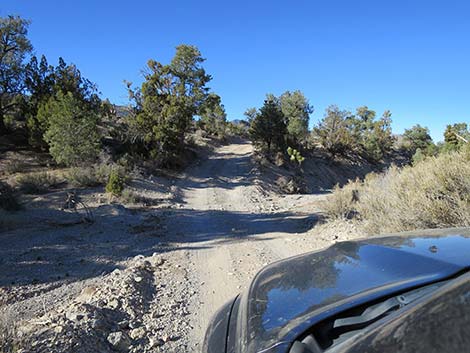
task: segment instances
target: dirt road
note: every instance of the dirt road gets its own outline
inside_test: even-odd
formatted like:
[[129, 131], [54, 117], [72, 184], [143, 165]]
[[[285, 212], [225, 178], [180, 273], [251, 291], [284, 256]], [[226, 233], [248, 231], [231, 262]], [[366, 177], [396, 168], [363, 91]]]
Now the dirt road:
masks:
[[182, 194], [182, 208], [169, 214], [166, 220], [168, 231], [186, 254], [187, 262], [186, 267], [197, 295], [193, 298], [190, 306], [191, 340], [196, 348], [200, 346], [204, 332], [211, 317], [220, 306], [246, 288], [252, 278], [260, 268], [275, 261], [307, 251], [316, 247], [315, 242], [305, 240], [302, 234], [311, 228], [316, 219], [314, 203], [324, 197], [317, 195], [298, 195], [282, 197], [268, 194], [259, 186], [256, 171], [251, 161], [253, 149], [250, 143], [237, 143], [221, 147], [207, 160], [192, 168], [184, 179], [176, 183]]
[[35, 197], [24, 210], [12, 215], [2, 215], [8, 226], [1, 234], [0, 261], [0, 352], [6, 336], [7, 345], [14, 340], [19, 352], [136, 352], [199, 352], [208, 322], [219, 307], [245, 289], [258, 270], [274, 261], [328, 245], [334, 240], [327, 237], [317, 237], [308, 232], [317, 221], [320, 202], [325, 195], [279, 195], [266, 191], [266, 173], [261, 173], [252, 162], [252, 144], [241, 141], [219, 147], [177, 179], [135, 178], [132, 187], [146, 197], [158, 201], [155, 207], [130, 207], [103, 201], [104, 196], [99, 188], [80, 191], [96, 218], [92, 224], [82, 224], [77, 215], [60, 209], [66, 190]]

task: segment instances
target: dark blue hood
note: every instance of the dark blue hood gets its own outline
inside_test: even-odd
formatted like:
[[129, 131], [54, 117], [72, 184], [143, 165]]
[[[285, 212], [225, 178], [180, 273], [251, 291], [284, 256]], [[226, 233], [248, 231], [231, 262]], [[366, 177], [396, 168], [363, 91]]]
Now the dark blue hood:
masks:
[[247, 292], [240, 297], [240, 307], [237, 313], [237, 322], [236, 326], [238, 341], [233, 348], [233, 352], [282, 352], [294, 341], [296, 337], [314, 324], [325, 318], [347, 309], [392, 293], [448, 278], [468, 269], [470, 265], [470, 230], [455, 229], [443, 231], [425, 231], [347, 242], [338, 243], [323, 251], [306, 254], [275, 263], [265, 268], [257, 274]]

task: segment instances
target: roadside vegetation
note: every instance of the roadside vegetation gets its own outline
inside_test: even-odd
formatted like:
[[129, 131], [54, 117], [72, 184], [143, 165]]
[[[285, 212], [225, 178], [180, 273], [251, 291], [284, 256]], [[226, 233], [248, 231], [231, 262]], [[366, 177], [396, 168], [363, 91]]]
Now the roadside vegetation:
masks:
[[[279, 183], [281, 192], [309, 192], [309, 179], [315, 178], [316, 161], [323, 161], [329, 166], [349, 164], [360, 178], [336, 189], [327, 207], [329, 216], [333, 218], [360, 220], [371, 232], [467, 224], [467, 165], [466, 154], [470, 133], [466, 122], [446, 126], [443, 143], [434, 143], [426, 126], [414, 125], [399, 136], [391, 133], [392, 113], [388, 110], [380, 114], [364, 105], [352, 112], [333, 105], [328, 107], [319, 122], [309, 129], [310, 116], [315, 108], [301, 91], [287, 91], [279, 95], [268, 94], [261, 107], [247, 109], [244, 120], [228, 121], [221, 97], [209, 88], [212, 77], [204, 68], [204, 58], [197, 47], [185, 44], [177, 46], [173, 58], [166, 64], [153, 59], [148, 61], [142, 84], [137, 86], [128, 81], [129, 106], [117, 106], [101, 98], [96, 84], [82, 75], [78, 67], [59, 57], [55, 66], [44, 56], [36, 56], [28, 36], [29, 21], [19, 17], [9, 16], [0, 19], [0, 68], [3, 74], [0, 78], [0, 145], [2, 151], [27, 150], [47, 156], [41, 166], [31, 166], [19, 157], [11, 158], [2, 170], [0, 207], [9, 210], [18, 209], [21, 204], [20, 194], [40, 194], [59, 188], [79, 188], [100, 187], [113, 199], [127, 200], [131, 203], [147, 203], [129, 187], [134, 172], [150, 175], [161, 170], [178, 170], [194, 159], [194, 143], [200, 137], [224, 141], [233, 136], [251, 139], [256, 149], [255, 159], [262, 165], [283, 170]], [[365, 176], [370, 171], [385, 173]]]
[[375, 234], [426, 228], [465, 227], [470, 226], [470, 150], [467, 145], [460, 150], [426, 157], [410, 166], [402, 168], [393, 167], [381, 174], [370, 174], [362, 181], [358, 180], [352, 181], [341, 188], [337, 187], [325, 205], [326, 212], [330, 219], [338, 219], [346, 221], [352, 220], [369, 234]]
[[466, 123], [449, 124], [444, 133], [444, 142], [434, 143], [426, 126], [417, 125], [405, 130], [402, 136], [393, 135], [391, 128], [391, 111], [385, 111], [381, 116], [366, 106], [361, 106], [353, 113], [333, 105], [327, 108], [323, 118], [309, 131], [309, 114], [314, 110], [301, 91], [283, 93], [279, 98], [269, 94], [261, 108], [247, 110], [246, 115], [250, 124], [250, 136], [258, 152], [260, 164], [264, 166], [275, 165], [283, 176], [281, 190], [288, 193], [309, 192], [305, 186], [312, 177], [312, 168], [317, 167], [318, 163], [308, 163], [312, 160], [326, 159], [334, 165], [349, 161], [350, 165], [368, 165], [371, 172], [360, 175], [344, 184], [337, 184], [332, 194], [323, 205], [332, 227], [343, 227], [341, 223], [349, 224], [363, 234], [373, 234], [427, 228], [470, 226], [470, 132]]
[[[52, 65], [45, 56], [37, 56], [28, 37], [29, 21], [17, 16], [0, 17], [0, 68], [2, 73], [0, 80], [0, 153], [12, 152], [13, 156], [4, 162], [0, 175], [2, 182], [9, 187], [16, 197], [21, 193], [30, 194], [46, 193], [57, 186], [78, 188], [101, 186], [111, 195], [120, 196], [129, 177], [136, 169], [145, 174], [151, 174], [163, 169], [180, 169], [194, 159], [193, 145], [198, 142], [198, 137], [223, 141], [232, 136], [247, 136], [247, 124], [243, 121], [228, 122], [221, 97], [207, 87], [212, 78], [203, 68], [204, 59], [196, 46], [183, 44], [178, 46], [172, 60], [167, 65], [152, 59], [148, 61], [143, 83], [137, 88], [128, 81], [129, 106], [116, 106], [101, 98], [96, 85], [90, 80], [84, 77], [78, 67], [59, 57], [57, 65]], [[23, 159], [20, 151], [29, 151], [31, 155], [46, 157], [39, 163], [32, 163]], [[55, 176], [57, 169], [63, 177], [59, 183]], [[136, 199], [127, 193], [127, 199]]]

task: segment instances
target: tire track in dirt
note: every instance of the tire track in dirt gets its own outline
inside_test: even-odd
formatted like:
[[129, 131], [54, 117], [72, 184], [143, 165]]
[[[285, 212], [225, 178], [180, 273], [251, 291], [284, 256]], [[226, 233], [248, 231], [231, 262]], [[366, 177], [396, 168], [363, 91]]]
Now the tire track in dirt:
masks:
[[306, 231], [309, 227], [310, 215], [278, 211], [289, 207], [280, 203], [285, 199], [281, 198], [274, 199], [259, 188], [256, 176], [252, 174], [253, 167], [252, 160], [253, 149], [251, 143], [243, 142], [227, 145], [219, 148], [206, 160], [189, 170], [186, 177], [175, 184], [181, 190], [183, 207], [171, 213], [167, 219], [168, 234], [178, 234], [174, 241], [178, 242], [180, 248], [187, 252], [188, 263], [186, 265], [192, 283], [198, 286], [194, 290], [197, 294], [190, 299], [190, 320], [192, 328], [190, 340], [196, 352], [200, 350], [206, 328], [212, 316], [220, 306], [247, 288], [254, 275], [264, 266], [275, 261], [304, 252], [307, 248], [292, 240], [299, 234]]

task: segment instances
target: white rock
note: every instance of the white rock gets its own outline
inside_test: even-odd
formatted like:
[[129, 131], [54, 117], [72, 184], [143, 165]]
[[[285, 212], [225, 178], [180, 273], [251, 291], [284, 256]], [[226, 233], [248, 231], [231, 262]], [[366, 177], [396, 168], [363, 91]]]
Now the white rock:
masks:
[[84, 316], [85, 315], [76, 312], [70, 311], [65, 313], [66, 318], [71, 321], [77, 321], [81, 320]]
[[113, 348], [119, 351], [126, 352], [128, 351], [130, 345], [130, 341], [128, 337], [123, 332], [117, 331], [119, 332], [114, 332], [109, 334], [107, 338], [108, 342], [112, 345]]
[[137, 255], [134, 257], [134, 261], [144, 260], [142, 259], [146, 258], [142, 255], [141, 254]]
[[94, 297], [96, 296], [98, 289], [97, 287], [93, 286], [89, 286], [84, 288], [76, 299], [77, 302], [82, 303], [88, 303], [92, 302]]
[[113, 300], [109, 301], [107, 306], [112, 309], [116, 309], [118, 308], [120, 304], [119, 300], [115, 299], [111, 299]]
[[134, 340], [142, 339], [145, 336], [146, 332], [144, 328], [143, 327], [139, 327], [134, 329], [129, 332], [129, 336]]

